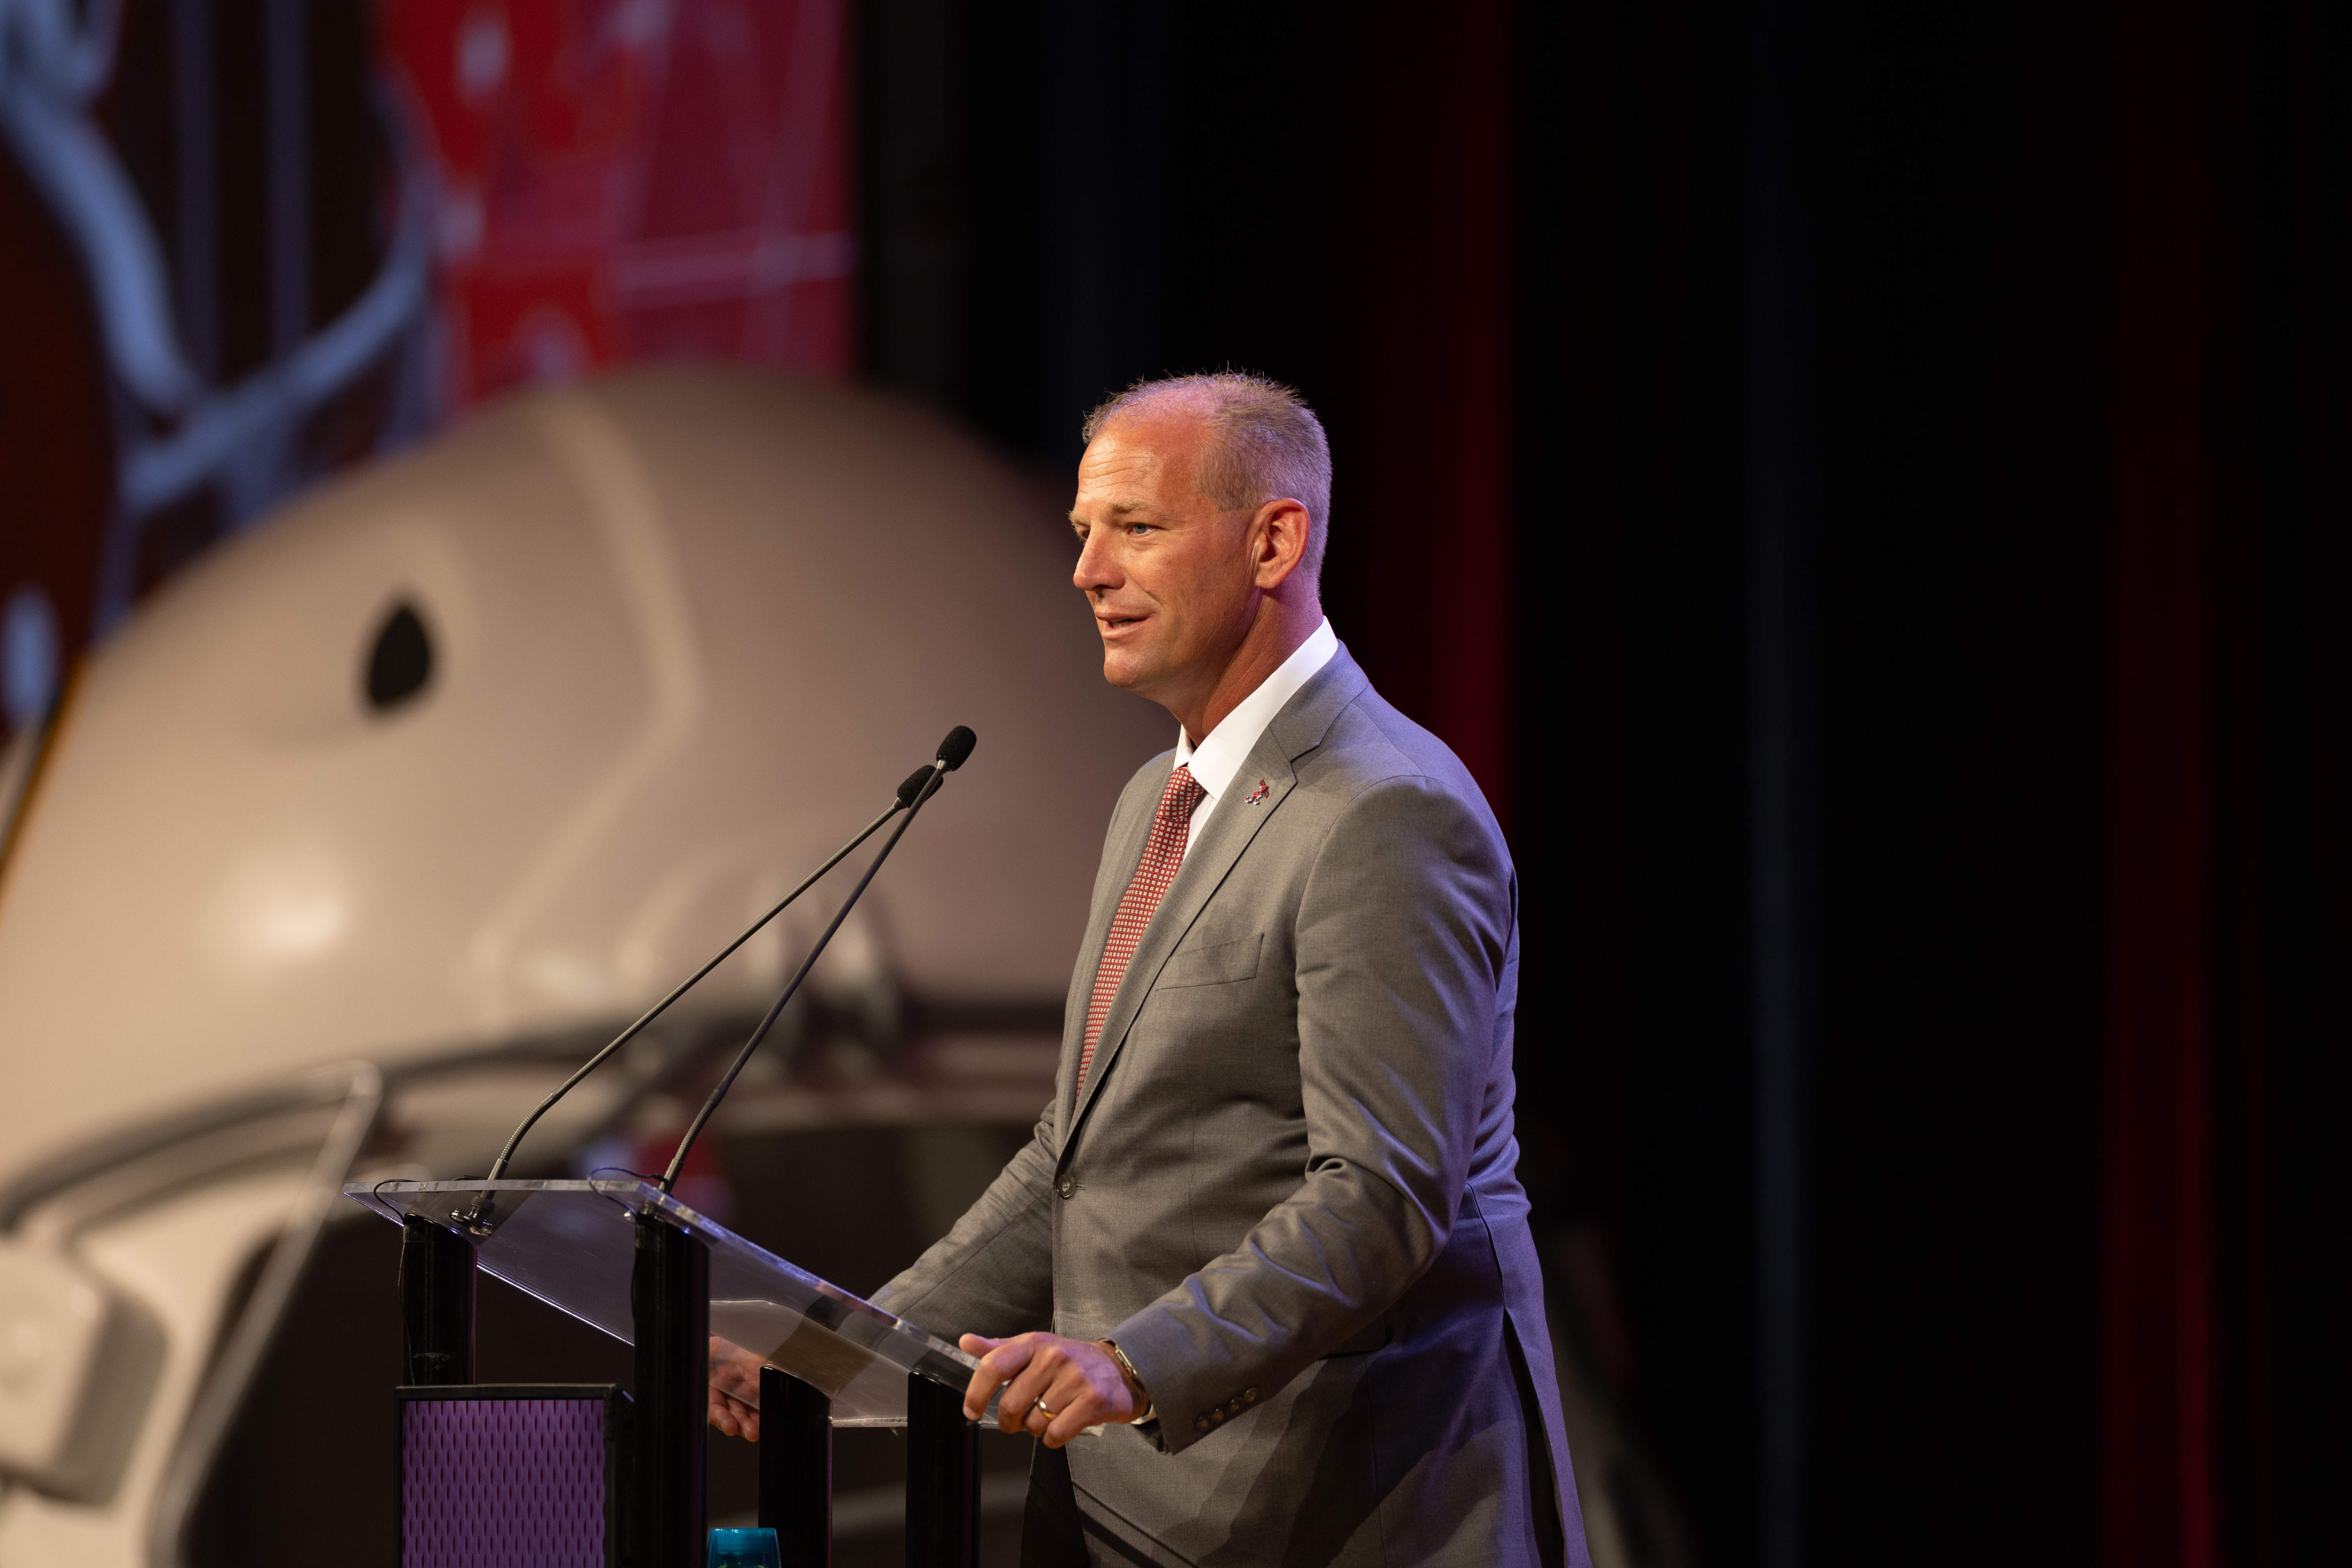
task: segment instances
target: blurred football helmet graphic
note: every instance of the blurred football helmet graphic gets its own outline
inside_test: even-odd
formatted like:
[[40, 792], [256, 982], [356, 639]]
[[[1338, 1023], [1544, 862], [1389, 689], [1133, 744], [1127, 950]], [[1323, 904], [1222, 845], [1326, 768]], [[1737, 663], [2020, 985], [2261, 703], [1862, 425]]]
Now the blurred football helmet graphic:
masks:
[[[262, 1364], [342, 1180], [370, 1172], [478, 1173], [514, 1120], [591, 1047], [694, 967], [870, 816], [953, 724], [971, 724], [982, 746], [917, 825], [812, 983], [817, 993], [722, 1116], [721, 1136], [861, 1126], [1023, 1126], [1050, 1094], [1061, 1008], [1099, 847], [1103, 804], [1169, 737], [1161, 710], [1107, 687], [1052, 493], [909, 405], [750, 372], [675, 369], [513, 397], [428, 445], [332, 482], [187, 569], [90, 657], [53, 726], [20, 734], [0, 773], [19, 782], [0, 900], [0, 1467], [24, 1483], [0, 1499], [0, 1561], [37, 1564], [173, 1561], [244, 1384]], [[525, 1144], [525, 1166], [545, 1171], [674, 1137], [682, 1106], [789, 973], [858, 868], [853, 861], [741, 952]], [[31, 1383], [7, 1380], [10, 1343], [44, 1346]], [[954, 1205], [915, 1196], [925, 1224]]]

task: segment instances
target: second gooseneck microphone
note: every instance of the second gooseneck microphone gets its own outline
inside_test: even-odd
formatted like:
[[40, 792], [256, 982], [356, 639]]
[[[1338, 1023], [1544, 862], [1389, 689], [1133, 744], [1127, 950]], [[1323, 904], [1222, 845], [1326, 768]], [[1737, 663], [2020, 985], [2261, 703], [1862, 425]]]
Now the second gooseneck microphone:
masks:
[[[976, 745], [976, 736], [968, 727], [957, 726], [943, 741], [927, 779], [912, 776], [901, 785], [901, 799], [906, 801], [906, 816], [882, 847], [792, 979], [720, 1078], [686, 1131], [658, 1185], [666, 1193], [672, 1191], [692, 1147], [747, 1063], [756, 1051], [919, 811], [939, 788], [946, 774], [961, 766]], [[910, 800], [905, 793], [911, 784], [915, 791]]]
[[558, 1102], [590, 1074], [638, 1035], [742, 945], [901, 811], [907, 814], [787, 990], [747, 1045], [690, 1129], [661, 1184], [666, 1192], [672, 1184], [694, 1138], [798, 985], [923, 804], [937, 791], [947, 773], [960, 768], [976, 747], [975, 731], [961, 724], [950, 731], [937, 749], [934, 762], [914, 771], [897, 789], [892, 804], [776, 904], [569, 1077], [519, 1123], [489, 1170], [488, 1180], [500, 1180], [527, 1133]]

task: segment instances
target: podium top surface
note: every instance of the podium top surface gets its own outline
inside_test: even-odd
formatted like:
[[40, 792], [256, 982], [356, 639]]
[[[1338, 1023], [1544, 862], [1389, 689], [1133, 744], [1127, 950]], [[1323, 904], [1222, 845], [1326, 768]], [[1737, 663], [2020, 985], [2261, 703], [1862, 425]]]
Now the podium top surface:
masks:
[[344, 1194], [397, 1224], [414, 1215], [463, 1234], [476, 1242], [478, 1268], [625, 1342], [634, 1342], [630, 1289], [638, 1218], [650, 1213], [701, 1239], [710, 1248], [711, 1381], [756, 1405], [757, 1364], [772, 1364], [818, 1387], [831, 1398], [835, 1426], [896, 1426], [906, 1421], [908, 1373], [961, 1389], [977, 1358], [737, 1236], [645, 1180], [626, 1179], [352, 1183]]

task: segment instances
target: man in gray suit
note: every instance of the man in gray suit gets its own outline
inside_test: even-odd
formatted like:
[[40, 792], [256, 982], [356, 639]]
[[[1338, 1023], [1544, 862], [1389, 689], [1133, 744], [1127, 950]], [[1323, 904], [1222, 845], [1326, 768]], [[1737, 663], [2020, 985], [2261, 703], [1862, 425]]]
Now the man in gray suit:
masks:
[[1075, 580], [1096, 614], [1108, 681], [1163, 704], [1181, 722], [1176, 748], [1139, 770], [1114, 808], [1068, 1002], [1057, 1091], [1028, 1143], [951, 1232], [877, 1296], [877, 1303], [981, 1356], [965, 1404], [975, 1418], [1001, 1386], [1000, 1423], [1060, 1451], [1094, 1559], [1198, 1563], [1586, 1564], [1526, 1197], [1515, 1175], [1513, 1020], [1518, 960], [1516, 875], [1480, 789], [1447, 747], [1381, 699], [1334, 636], [1318, 603], [1331, 468], [1321, 426], [1294, 393], [1257, 377], [1224, 374], [1139, 385], [1090, 417], [1072, 521], [1081, 545]]

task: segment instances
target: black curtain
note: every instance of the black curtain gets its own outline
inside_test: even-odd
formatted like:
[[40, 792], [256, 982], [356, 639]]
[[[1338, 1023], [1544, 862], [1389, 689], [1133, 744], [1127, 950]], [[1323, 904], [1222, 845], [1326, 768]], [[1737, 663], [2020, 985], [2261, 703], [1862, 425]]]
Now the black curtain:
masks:
[[1609, 1241], [1631, 1331], [1622, 1377], [1678, 1485], [1707, 1562], [2271, 1563], [2341, 1558], [2352, 1523], [2320, 1478], [2342, 1473], [2343, 1321], [2347, 1117], [2344, 615], [2352, 603], [2342, 445], [2343, 249], [2345, 18], [2311, 4], [2006, 5], [1928, 16], [1823, 0], [1579, 4], [1542, 9], [1522, 58], [1522, 422], [1528, 429], [1521, 603], [1573, 606], [1525, 711], [1559, 809], [1529, 816], [1529, 948], [1559, 956], [1545, 1017], [1565, 1045], [1539, 1091], [1579, 1155], [1566, 1205]]

